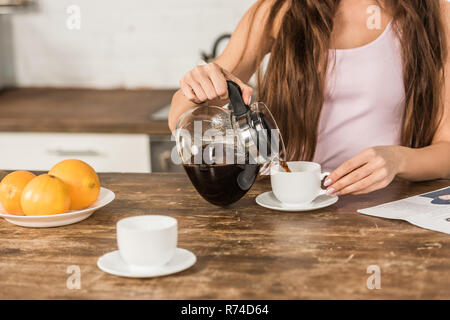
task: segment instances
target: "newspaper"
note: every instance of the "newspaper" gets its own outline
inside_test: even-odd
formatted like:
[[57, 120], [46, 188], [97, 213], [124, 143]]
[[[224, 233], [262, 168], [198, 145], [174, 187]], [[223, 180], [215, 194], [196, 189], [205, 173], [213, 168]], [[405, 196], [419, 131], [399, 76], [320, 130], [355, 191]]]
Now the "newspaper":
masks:
[[364, 214], [372, 216], [391, 219], [404, 220], [412, 224], [422, 228], [450, 234], [450, 186], [439, 190], [384, 204], [369, 208], [358, 210], [358, 212]]

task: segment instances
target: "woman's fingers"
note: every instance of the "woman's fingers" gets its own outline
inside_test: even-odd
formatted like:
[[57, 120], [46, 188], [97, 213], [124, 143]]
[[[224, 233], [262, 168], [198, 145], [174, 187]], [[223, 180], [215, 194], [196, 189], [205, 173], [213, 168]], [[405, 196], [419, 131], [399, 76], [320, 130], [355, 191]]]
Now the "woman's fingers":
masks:
[[399, 160], [398, 151], [394, 146], [381, 146], [367, 149], [356, 156], [345, 162], [330, 175], [325, 183], [328, 188], [327, 190], [329, 194], [361, 194], [371, 192], [385, 187], [391, 183], [399, 171], [398, 158]]
[[198, 101], [193, 101], [196, 102], [204, 102], [208, 100], [208, 98], [201, 85], [201, 84], [190, 75], [188, 74], [186, 78], [186, 82], [193, 90], [195, 94]]
[[383, 179], [382, 180], [376, 183], [372, 184], [368, 187], [364, 189], [362, 189], [358, 191], [353, 193], [355, 195], [367, 194], [372, 192], [378, 190], [382, 189], [389, 185], [389, 183], [387, 180]]
[[199, 103], [202, 101], [199, 101], [199, 100], [195, 94], [191, 86], [190, 86], [182, 79], [180, 82], [180, 87], [185, 97], [191, 101], [196, 102], [194, 103]]
[[251, 87], [243, 83], [242, 81], [232, 74], [225, 70], [215, 63], [210, 63], [205, 65], [199, 65], [185, 75], [180, 82], [183, 93], [188, 99], [196, 103], [208, 101], [223, 100], [228, 99], [228, 90], [226, 80], [228, 79], [234, 81], [241, 88], [243, 99], [246, 104], [250, 104], [253, 91]]
[[338, 182], [342, 178], [359, 168], [366, 164], [371, 159], [364, 151], [356, 156], [346, 161], [342, 164], [328, 176], [325, 182], [325, 186], [329, 187], [328, 190], [334, 189], [335, 190], [339, 190], [339, 185], [336, 187], [334, 184]]
[[383, 176], [382, 172], [378, 171], [375, 171], [371, 173], [371, 174], [360, 180], [358, 180], [353, 183], [349, 185], [348, 185], [339, 191], [339, 195], [352, 194], [356, 194], [363, 191], [364, 190], [368, 190], [375, 187], [383, 181], [385, 177]]
[[214, 87], [213, 83], [211, 82], [210, 75], [208, 71], [204, 66], [203, 67], [194, 69], [194, 71], [196, 74], [195, 80], [199, 83], [202, 89], [206, 96], [207, 100], [211, 101], [217, 98], [218, 96]]
[[365, 188], [369, 185], [365, 185], [370, 182], [370, 178], [369, 178], [374, 171], [375, 170], [374, 166], [369, 163], [362, 166], [346, 175], [340, 179], [326, 190], [330, 194], [336, 194], [334, 193], [344, 194], [354, 192], [350, 190], [356, 189], [353, 191], [359, 190], [361, 187]]
[[[197, 66], [192, 70], [187, 73], [180, 82], [181, 88], [185, 96], [192, 102], [197, 103], [215, 100], [217, 98], [217, 94], [213, 84], [210, 79], [208, 71], [205, 66]], [[193, 91], [194, 97], [189, 92], [189, 87]]]
[[207, 66], [212, 70], [209, 75], [209, 77], [214, 87], [216, 93], [218, 97], [222, 100], [224, 100], [228, 98], [228, 92], [226, 80], [221, 68], [220, 68], [217, 64], [213, 63]]

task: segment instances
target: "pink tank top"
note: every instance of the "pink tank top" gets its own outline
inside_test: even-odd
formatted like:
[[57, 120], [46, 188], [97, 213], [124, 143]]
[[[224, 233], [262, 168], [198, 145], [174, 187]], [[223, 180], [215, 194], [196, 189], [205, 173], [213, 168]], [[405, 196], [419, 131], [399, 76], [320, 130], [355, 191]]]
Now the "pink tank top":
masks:
[[399, 145], [404, 108], [405, 88], [404, 90], [401, 48], [400, 42], [390, 23], [383, 33], [374, 41], [366, 45], [354, 49], [330, 50], [330, 60], [325, 93], [325, 98], [318, 129], [318, 141], [314, 161], [322, 165], [323, 170], [331, 171], [347, 160], [369, 147], [388, 145]]

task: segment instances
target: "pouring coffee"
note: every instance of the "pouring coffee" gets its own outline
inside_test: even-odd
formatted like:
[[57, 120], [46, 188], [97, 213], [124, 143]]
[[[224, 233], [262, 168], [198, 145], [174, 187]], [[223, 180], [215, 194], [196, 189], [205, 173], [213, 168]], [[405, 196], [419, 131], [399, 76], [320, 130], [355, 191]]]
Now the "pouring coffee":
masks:
[[196, 189], [204, 199], [215, 205], [228, 206], [240, 200], [251, 188], [258, 175], [261, 166], [280, 160], [280, 155], [284, 155], [284, 145], [277, 126], [268, 108], [262, 103], [253, 103], [250, 107], [243, 102], [241, 90], [238, 85], [231, 81], [227, 81], [228, 93], [230, 100], [229, 109], [219, 107], [201, 106], [188, 111], [179, 118], [176, 131], [177, 150], [181, 158], [184, 169]]

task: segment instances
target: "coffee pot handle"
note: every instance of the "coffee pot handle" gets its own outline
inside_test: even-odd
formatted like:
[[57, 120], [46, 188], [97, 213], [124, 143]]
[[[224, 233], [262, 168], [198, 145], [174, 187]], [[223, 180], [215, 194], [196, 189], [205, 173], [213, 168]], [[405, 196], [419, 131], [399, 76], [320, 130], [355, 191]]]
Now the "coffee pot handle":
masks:
[[249, 108], [248, 107], [244, 102], [242, 96], [242, 92], [240, 88], [235, 82], [228, 80], [227, 81], [228, 93], [230, 101], [231, 108], [233, 112], [236, 117], [239, 117], [243, 115], [248, 112]]

